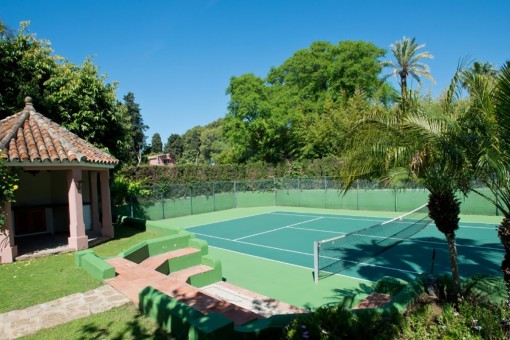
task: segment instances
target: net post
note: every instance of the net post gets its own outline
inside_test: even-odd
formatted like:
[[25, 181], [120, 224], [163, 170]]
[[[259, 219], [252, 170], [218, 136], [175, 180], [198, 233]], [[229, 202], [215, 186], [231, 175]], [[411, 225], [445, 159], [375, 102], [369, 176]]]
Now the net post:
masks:
[[318, 241], [314, 241], [314, 280], [316, 284], [318, 283], [319, 275], [319, 256], [318, 251], [319, 247], [319, 243]]

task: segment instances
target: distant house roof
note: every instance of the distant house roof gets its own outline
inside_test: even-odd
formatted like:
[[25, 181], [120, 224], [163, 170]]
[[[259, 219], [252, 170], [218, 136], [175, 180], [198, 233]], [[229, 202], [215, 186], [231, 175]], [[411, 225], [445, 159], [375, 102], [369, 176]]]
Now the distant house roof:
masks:
[[26, 97], [25, 102], [26, 106], [22, 111], [0, 121], [0, 158], [9, 164], [22, 166], [28, 163], [50, 163], [49, 165], [68, 163], [87, 165], [101, 165], [113, 168], [119, 161], [114, 157], [94, 146], [36, 111], [33, 106], [31, 97]]
[[151, 155], [147, 157], [149, 165], [175, 165], [175, 160], [171, 154], [158, 154], [154, 155]]

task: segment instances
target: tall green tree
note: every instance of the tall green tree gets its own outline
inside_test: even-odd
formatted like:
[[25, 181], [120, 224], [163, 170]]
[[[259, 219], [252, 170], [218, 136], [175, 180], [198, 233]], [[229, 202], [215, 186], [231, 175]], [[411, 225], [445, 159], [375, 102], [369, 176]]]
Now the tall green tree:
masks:
[[148, 126], [144, 124], [143, 118], [141, 114], [139, 104], [135, 102], [135, 97], [132, 92], [128, 92], [124, 97], [124, 105], [126, 109], [126, 114], [129, 120], [130, 126], [130, 136], [132, 141], [131, 145], [132, 149], [132, 154], [134, 154], [138, 165], [141, 163], [146, 137], [144, 132], [148, 129]]
[[455, 76], [444, 98], [432, 108], [423, 106], [416, 94], [405, 96], [402, 100], [409, 101], [403, 105], [398, 105], [397, 110], [406, 109], [400, 113], [400, 119], [389, 112], [378, 112], [363, 119], [354, 127], [350, 147], [346, 150], [345, 165], [341, 175], [347, 191], [357, 179], [377, 179], [389, 185], [401, 184], [410, 181], [419, 183], [429, 191], [428, 206], [430, 216], [447, 240], [455, 295], [460, 294], [460, 276], [458, 268], [455, 232], [458, 228], [460, 203], [456, 196], [457, 190], [467, 193], [469, 180], [467, 161], [463, 151], [463, 145], [459, 141], [464, 132], [461, 126], [463, 111], [456, 105], [460, 83], [460, 69]]
[[414, 79], [421, 85], [421, 77], [425, 77], [434, 83], [435, 81], [430, 72], [429, 66], [421, 61], [423, 59], [433, 59], [433, 55], [429, 52], [425, 51], [421, 51], [425, 46], [424, 44], [418, 45], [416, 42], [415, 38], [411, 38], [403, 37], [403, 39], [395, 42], [395, 43], [389, 46], [395, 60], [388, 60], [381, 63], [382, 67], [391, 67], [392, 71], [388, 76], [392, 75], [398, 78], [399, 77], [402, 97], [406, 94], [407, 88], [407, 80], [409, 76]]
[[171, 155], [176, 159], [174, 160], [179, 161], [182, 156], [183, 152], [183, 141], [181, 135], [177, 134], [171, 134], [168, 138], [166, 143], [164, 147], [164, 152]]
[[45, 82], [53, 76], [57, 71], [58, 62], [63, 58], [54, 55], [49, 41], [36, 39], [35, 35], [30, 34], [28, 30], [29, 22], [21, 22], [18, 32], [14, 32], [3, 23], [0, 27], [0, 119], [1, 119], [20, 111], [24, 105], [24, 98], [28, 96], [32, 97], [39, 111], [45, 115], [56, 116], [49, 118], [54, 118], [58, 115], [50, 113], [46, 106], [47, 100], [45, 97]]
[[182, 137], [183, 141], [183, 152], [181, 161], [187, 163], [198, 164], [200, 160], [201, 135], [203, 127], [199, 126], [195, 126], [184, 133]]
[[498, 235], [505, 250], [505, 255], [501, 266], [508, 293], [508, 298], [510, 302], [510, 184], [508, 180], [510, 165], [510, 62], [507, 62], [501, 69], [497, 77], [493, 77], [493, 71], [488, 77], [486, 72], [473, 72], [473, 69], [464, 74], [464, 83], [469, 92], [470, 99], [469, 114], [464, 123], [465, 136], [462, 140], [466, 149], [466, 153], [469, 157], [472, 171], [477, 179], [490, 189], [492, 196], [485, 193], [477, 188], [471, 189], [493, 203], [503, 215], [503, 219], [498, 228]]
[[[342, 41], [336, 45], [321, 41], [312, 43], [309, 47], [296, 52], [280, 66], [272, 68], [265, 79], [249, 74], [232, 77], [227, 92], [230, 97], [228, 112], [225, 118], [224, 132], [229, 147], [223, 152], [224, 160], [234, 162], [261, 161], [276, 163], [288, 160], [319, 156], [320, 157], [331, 155], [336, 152], [336, 143], [322, 143], [315, 145], [308, 145], [320, 140], [321, 136], [326, 136], [331, 142], [335, 133], [333, 125], [328, 126], [328, 122], [338, 121], [337, 117], [332, 118], [331, 113], [340, 113], [330, 109], [354, 95], [357, 89], [363, 89], [365, 97], [372, 98], [385, 86], [378, 76], [381, 70], [379, 59], [384, 55], [384, 50], [366, 42]], [[321, 122], [321, 134], [309, 127], [315, 122]]]
[[244, 74], [238, 77], [232, 77], [227, 92], [230, 97], [230, 101], [228, 107], [228, 112], [225, 118], [224, 133], [231, 147], [230, 153], [230, 157], [233, 162], [245, 162], [248, 160], [256, 158], [259, 151], [259, 143], [265, 131], [265, 120], [269, 114], [267, 104], [267, 90], [263, 79], [252, 74]]
[[88, 58], [79, 66], [71, 63], [64, 58], [54, 54], [49, 41], [38, 39], [28, 31], [29, 23], [23, 21], [15, 34], [4, 25], [0, 26], [0, 119], [20, 111], [24, 105], [24, 98], [28, 96], [32, 97], [37, 111], [98, 147], [105, 149], [123, 162], [128, 160], [129, 140], [129, 121], [126, 125], [125, 110], [116, 97], [117, 84], [107, 82], [107, 75], [99, 75], [99, 68], [93, 64], [92, 59]]
[[45, 82], [45, 94], [44, 99], [48, 104], [48, 117], [54, 120], [82, 138], [101, 148], [105, 148], [114, 155], [118, 156], [123, 162], [129, 162], [128, 156], [129, 144], [129, 123], [125, 119], [125, 112], [121, 104], [116, 97], [117, 84], [106, 83], [107, 75], [99, 75], [99, 70], [89, 57], [79, 66], [66, 62], [60, 65], [54, 75]]
[[224, 120], [221, 118], [205, 126], [202, 131], [200, 137], [200, 155], [203, 161], [207, 164], [220, 164], [223, 160], [222, 156], [227, 149], [227, 145], [225, 140], [223, 136], [223, 130]]
[[155, 154], [159, 154], [163, 152], [163, 146], [161, 137], [159, 133], [154, 133], [151, 140], [151, 153]]

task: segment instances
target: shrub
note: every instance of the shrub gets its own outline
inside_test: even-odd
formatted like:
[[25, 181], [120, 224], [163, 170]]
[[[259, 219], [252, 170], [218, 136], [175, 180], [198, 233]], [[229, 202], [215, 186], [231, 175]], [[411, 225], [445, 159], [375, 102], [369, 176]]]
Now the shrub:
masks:
[[14, 194], [18, 187], [18, 176], [14, 169], [6, 167], [0, 162], [0, 230], [5, 226], [6, 217], [4, 207], [7, 202], [14, 202]]
[[401, 316], [394, 314], [385, 314], [372, 310], [360, 311], [353, 313], [349, 310], [345, 309], [340, 306], [325, 306], [321, 307], [311, 314], [296, 319], [287, 327], [285, 335], [287, 339], [386, 339], [393, 338], [397, 335], [400, 328]]

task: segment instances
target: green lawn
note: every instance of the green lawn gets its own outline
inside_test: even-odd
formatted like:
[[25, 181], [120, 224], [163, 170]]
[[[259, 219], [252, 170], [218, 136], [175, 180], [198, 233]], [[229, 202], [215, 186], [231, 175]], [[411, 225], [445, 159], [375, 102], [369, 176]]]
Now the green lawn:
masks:
[[21, 338], [22, 339], [68, 339], [66, 340], [78, 339], [171, 339], [167, 332], [159, 327], [153, 320], [141, 314], [133, 304], [129, 304], [101, 313], [84, 318], [75, 320], [65, 324], [42, 330], [32, 335]]
[[[84, 270], [76, 267], [74, 253], [67, 253], [6, 264], [0, 266], [0, 313], [18, 309], [23, 309], [33, 305], [53, 300], [75, 293], [88, 291], [101, 286], [102, 282], [94, 278]], [[115, 226], [116, 239], [93, 248], [99, 256], [113, 256], [125, 249], [143, 240], [159, 237], [161, 236], [150, 232], [141, 232], [133, 228], [122, 226]]]

